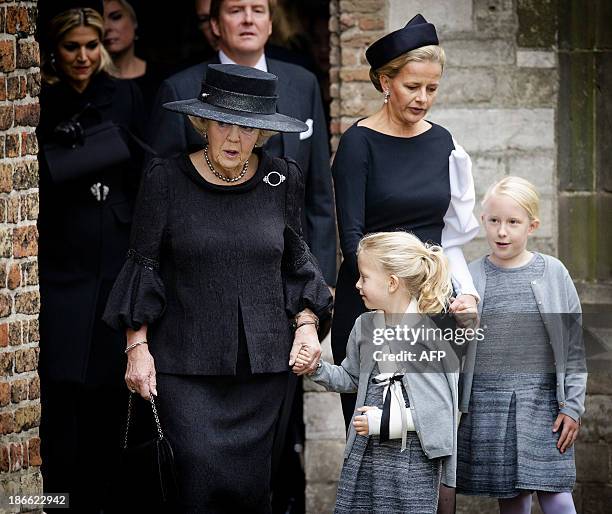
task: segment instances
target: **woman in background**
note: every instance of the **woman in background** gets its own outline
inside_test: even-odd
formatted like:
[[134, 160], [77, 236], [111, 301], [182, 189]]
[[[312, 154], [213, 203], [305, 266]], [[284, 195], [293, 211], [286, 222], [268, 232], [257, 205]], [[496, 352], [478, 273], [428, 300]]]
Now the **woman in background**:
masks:
[[[70, 507], [77, 512], [98, 512], [109, 505], [107, 484], [117, 464], [119, 444], [127, 397], [123, 384], [125, 335], [110, 330], [101, 320], [102, 309], [127, 252], [132, 210], [139, 180], [141, 157], [121, 136], [106, 135], [95, 141], [90, 138], [90, 132], [110, 123], [139, 134], [144, 114], [140, 92], [133, 82], [114, 79], [109, 73], [113, 63], [102, 44], [103, 33], [102, 2], [82, 1], [42, 2], [40, 16], [43, 85], [40, 96], [41, 117], [37, 132], [40, 148], [39, 272], [41, 301], [40, 330], [41, 426], [44, 490], [49, 493], [70, 493]], [[91, 155], [95, 150], [105, 155], [106, 165], [91, 166], [100, 162]], [[83, 148], [88, 148], [84, 159], [78, 151]], [[83, 463], [91, 463], [84, 474]]]
[[136, 55], [135, 48], [135, 42], [138, 38], [137, 32], [138, 24], [136, 12], [132, 4], [126, 0], [104, 0], [104, 45], [111, 56], [116, 69], [115, 75], [120, 78], [135, 80], [142, 92], [147, 110], [149, 110], [160, 83], [163, 78], [162, 74], [151, 66], [151, 64]]

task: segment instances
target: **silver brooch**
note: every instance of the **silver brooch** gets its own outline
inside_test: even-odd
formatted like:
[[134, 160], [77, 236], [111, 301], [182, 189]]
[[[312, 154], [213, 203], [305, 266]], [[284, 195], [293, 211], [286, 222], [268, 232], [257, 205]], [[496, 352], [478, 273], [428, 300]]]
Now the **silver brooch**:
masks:
[[263, 179], [263, 181], [269, 185], [273, 187], [278, 187], [281, 183], [285, 181], [286, 177], [280, 173], [276, 171], [270, 171]]
[[90, 187], [90, 191], [94, 197], [98, 202], [102, 202], [106, 200], [107, 197], [110, 190], [108, 186], [102, 184], [99, 182], [94, 184]]

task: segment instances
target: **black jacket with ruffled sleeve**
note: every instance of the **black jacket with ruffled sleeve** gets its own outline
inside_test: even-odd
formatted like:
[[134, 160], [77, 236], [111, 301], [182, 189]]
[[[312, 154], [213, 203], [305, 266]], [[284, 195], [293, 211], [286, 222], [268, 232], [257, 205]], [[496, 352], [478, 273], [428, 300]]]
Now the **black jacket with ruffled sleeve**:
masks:
[[[153, 160], [144, 175], [134, 217], [130, 253], [111, 293], [104, 317], [105, 321], [116, 329], [137, 328], [147, 323], [149, 344], [159, 372], [195, 375], [231, 375], [235, 373], [239, 338], [240, 313], [243, 320], [252, 373], [278, 372], [287, 370], [292, 338], [289, 318], [307, 306], [322, 318], [330, 316], [331, 296], [315, 260], [303, 240], [300, 220], [304, 192], [300, 169], [294, 162], [272, 157], [260, 150], [258, 169], [252, 178], [237, 186], [219, 186], [206, 181], [193, 166], [188, 156], [167, 160]], [[277, 186], [279, 174], [286, 178]]]

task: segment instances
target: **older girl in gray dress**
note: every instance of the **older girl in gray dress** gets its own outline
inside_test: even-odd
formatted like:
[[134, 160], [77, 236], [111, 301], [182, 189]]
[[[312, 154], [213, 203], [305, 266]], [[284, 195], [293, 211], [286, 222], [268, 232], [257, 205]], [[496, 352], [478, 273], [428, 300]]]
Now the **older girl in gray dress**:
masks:
[[532, 492], [537, 490], [540, 506], [545, 514], [575, 514], [571, 492], [575, 482], [574, 444], [584, 409], [586, 377], [579, 322], [580, 303], [571, 278], [562, 263], [550, 256], [527, 251], [527, 239], [539, 225], [537, 192], [529, 182], [519, 177], [506, 177], [491, 187], [484, 198], [482, 219], [491, 251], [490, 255], [471, 263], [470, 270], [476, 287], [483, 300], [479, 306], [484, 339], [469, 349], [460, 410], [468, 413], [461, 420], [458, 439], [457, 493], [498, 497], [501, 514], [530, 514]]
[[[414, 235], [404, 232], [383, 232], [368, 235], [359, 242], [357, 258], [360, 276], [356, 286], [367, 308], [379, 310], [362, 314], [356, 321], [348, 341], [345, 360], [338, 367], [322, 361], [311, 378], [329, 390], [344, 393], [357, 391], [358, 414], [354, 418], [348, 434], [344, 463], [337, 491], [335, 513], [377, 513], [432, 514], [436, 512], [440, 482], [451, 487], [455, 486], [458, 360], [445, 342], [432, 337], [410, 339], [401, 335], [403, 330], [418, 327], [435, 328], [430, 319], [422, 313], [437, 313], [446, 309], [452, 288], [447, 263], [440, 246], [426, 246]], [[423, 358], [424, 352], [444, 350], [447, 355], [434, 363]], [[306, 347], [298, 353], [297, 362], [306, 365], [310, 359], [310, 350]], [[398, 416], [394, 416], [393, 397], [397, 398]]]

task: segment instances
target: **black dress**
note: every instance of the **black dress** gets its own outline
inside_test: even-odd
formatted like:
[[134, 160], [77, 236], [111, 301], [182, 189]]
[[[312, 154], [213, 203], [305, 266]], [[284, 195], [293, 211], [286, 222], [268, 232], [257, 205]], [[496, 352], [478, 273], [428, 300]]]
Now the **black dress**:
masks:
[[[158, 375], [160, 420], [174, 448], [180, 483], [180, 512], [269, 512], [270, 459], [274, 429], [285, 390], [292, 337], [288, 319], [307, 306], [321, 317], [329, 316], [332, 301], [324, 279], [301, 236], [300, 213], [303, 202], [303, 184], [296, 164], [261, 153], [256, 175], [236, 187], [211, 184], [200, 175], [186, 155], [170, 160], [154, 160], [145, 174], [136, 210], [130, 255], [112, 290], [104, 319], [117, 328], [148, 326], [148, 336]], [[280, 174], [286, 178], [279, 186], [273, 186]]]
[[[339, 365], [345, 357], [348, 338], [355, 321], [366, 309], [355, 287], [359, 277], [356, 252], [360, 239], [368, 233], [400, 230], [412, 232], [423, 241], [443, 245], [445, 253], [452, 248], [458, 248], [474, 237], [478, 230], [478, 224], [472, 213], [475, 198], [469, 158], [445, 128], [430, 122], [430, 129], [416, 136], [408, 138], [391, 136], [354, 124], [343, 135], [332, 167], [340, 241], [343, 259], [338, 276], [331, 336], [334, 361]], [[462, 252], [448, 253], [456, 292], [476, 294]], [[356, 395], [342, 395], [343, 410], [347, 426], [354, 413]]]
[[132, 79], [138, 86], [142, 93], [147, 119], [151, 114], [156, 94], [161, 83], [167, 75], [162, 69], [149, 61], [146, 62], [146, 70], [144, 74], [136, 78]]
[[[109, 329], [101, 319], [108, 294], [123, 262], [128, 246], [132, 212], [139, 182], [142, 157], [137, 148], [131, 148], [133, 158], [93, 174], [79, 173], [79, 163], [74, 164], [75, 179], [56, 183], [50, 175], [46, 153], [47, 144], [56, 142], [54, 127], [80, 113], [79, 120], [84, 128], [110, 120], [140, 135], [144, 112], [140, 92], [133, 83], [113, 78], [102, 72], [93, 77], [85, 91], [79, 93], [64, 82], [43, 86], [40, 97], [41, 116], [38, 128], [40, 176], [39, 251], [39, 266], [41, 299], [40, 324], [41, 429], [43, 463], [42, 468], [45, 492], [71, 492], [71, 506], [77, 510], [84, 509], [85, 504], [93, 510], [104, 502], [104, 485], [117, 463], [121, 425], [125, 415], [126, 392], [123, 377], [125, 370], [125, 336]], [[83, 459], [95, 461], [94, 472], [88, 477], [78, 470]], [[96, 183], [107, 192], [104, 198], [93, 193], [92, 188]]]

